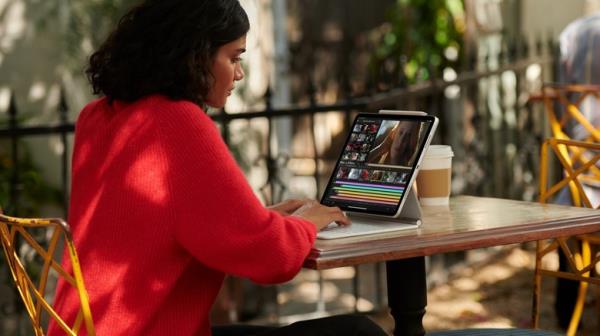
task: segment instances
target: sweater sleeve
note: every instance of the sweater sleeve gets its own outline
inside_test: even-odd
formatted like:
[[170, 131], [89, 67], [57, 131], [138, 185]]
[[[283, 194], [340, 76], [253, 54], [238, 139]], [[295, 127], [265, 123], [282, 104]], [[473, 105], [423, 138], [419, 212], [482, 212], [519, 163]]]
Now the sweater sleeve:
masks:
[[298, 217], [284, 216], [267, 209], [260, 203], [222, 139], [213, 121], [199, 108], [193, 104], [180, 102], [170, 104], [168, 109], [160, 111], [163, 115], [160, 135], [164, 142], [169, 169], [171, 213], [175, 214], [175, 237], [185, 249], [205, 265], [225, 273], [248, 278], [259, 283], [278, 283], [290, 280], [298, 273], [316, 238], [316, 229], [314, 225]]

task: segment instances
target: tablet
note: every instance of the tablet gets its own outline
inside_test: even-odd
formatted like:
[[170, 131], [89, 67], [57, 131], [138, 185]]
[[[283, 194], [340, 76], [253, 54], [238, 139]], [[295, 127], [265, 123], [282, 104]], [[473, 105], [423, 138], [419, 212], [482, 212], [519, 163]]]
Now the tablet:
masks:
[[400, 213], [407, 194], [416, 176], [426, 148], [430, 144], [439, 119], [422, 113], [409, 112], [396, 114], [386, 114], [361, 113], [356, 116], [321, 200], [321, 205], [336, 206], [345, 211], [389, 217], [398, 217]]

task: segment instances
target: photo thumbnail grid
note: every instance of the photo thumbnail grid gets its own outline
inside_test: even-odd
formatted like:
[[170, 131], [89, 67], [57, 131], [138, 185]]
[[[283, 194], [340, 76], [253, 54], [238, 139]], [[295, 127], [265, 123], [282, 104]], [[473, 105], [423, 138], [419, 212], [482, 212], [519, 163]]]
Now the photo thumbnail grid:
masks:
[[355, 125], [351, 134], [349, 141], [344, 150], [341, 160], [346, 161], [365, 162], [371, 149], [371, 146], [375, 139], [381, 123], [375, 122], [373, 123], [363, 123]]

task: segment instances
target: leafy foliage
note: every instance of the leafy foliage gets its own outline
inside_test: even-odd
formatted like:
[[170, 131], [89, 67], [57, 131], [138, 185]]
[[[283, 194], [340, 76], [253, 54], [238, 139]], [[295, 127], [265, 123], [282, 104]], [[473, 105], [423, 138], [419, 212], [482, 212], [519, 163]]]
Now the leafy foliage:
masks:
[[[44, 179], [39, 169], [34, 162], [26, 145], [22, 142], [18, 142], [19, 152], [18, 164], [16, 166], [11, 157], [10, 153], [4, 150], [11, 147], [9, 141], [3, 139], [0, 148], [0, 185], [0, 205], [2, 205], [4, 212], [10, 215], [26, 217], [40, 217], [40, 207], [47, 204], [62, 205], [63, 197], [63, 192], [54, 187], [49, 185]], [[15, 187], [18, 195], [17, 200], [11, 200], [11, 182], [16, 168], [17, 169], [19, 181]]]
[[371, 70], [377, 79], [381, 79], [381, 72], [402, 71], [408, 83], [414, 83], [432, 78], [448, 67], [456, 69], [460, 63], [463, 43], [462, 37], [465, 30], [464, 13], [464, 7], [461, 0], [398, 0], [388, 13], [388, 23], [381, 27], [376, 37], [378, 47], [372, 56], [371, 63]]

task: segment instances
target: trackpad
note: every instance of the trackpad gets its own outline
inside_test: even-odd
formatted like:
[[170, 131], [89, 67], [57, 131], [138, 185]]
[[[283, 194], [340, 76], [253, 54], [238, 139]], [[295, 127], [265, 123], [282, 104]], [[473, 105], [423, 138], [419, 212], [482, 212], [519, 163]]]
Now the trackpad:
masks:
[[418, 224], [411, 222], [402, 222], [402, 219], [388, 219], [390, 220], [375, 218], [353, 217], [351, 218], [352, 224], [347, 226], [339, 226], [334, 222], [316, 234], [318, 239], [333, 239], [350, 237], [364, 235], [374, 234], [418, 228]]

